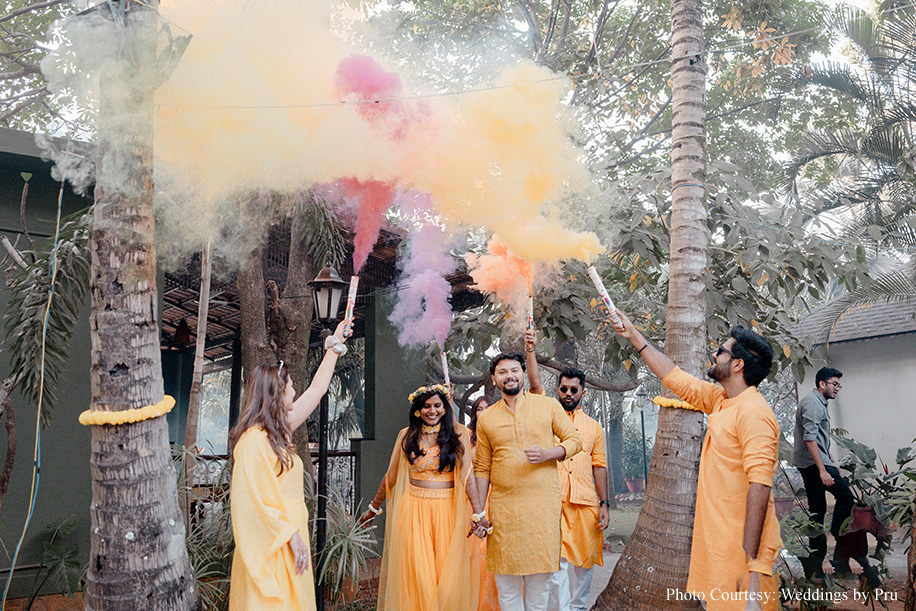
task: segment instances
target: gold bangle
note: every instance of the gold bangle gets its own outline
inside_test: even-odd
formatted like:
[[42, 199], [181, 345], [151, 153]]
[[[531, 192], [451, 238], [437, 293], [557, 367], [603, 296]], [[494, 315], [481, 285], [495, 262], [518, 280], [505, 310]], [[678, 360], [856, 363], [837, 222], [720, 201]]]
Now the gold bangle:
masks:
[[165, 395], [162, 400], [155, 404], [139, 408], [118, 411], [86, 410], [79, 415], [79, 422], [84, 425], [119, 425], [138, 422], [159, 417], [171, 411], [175, 404], [175, 399], [171, 396]]

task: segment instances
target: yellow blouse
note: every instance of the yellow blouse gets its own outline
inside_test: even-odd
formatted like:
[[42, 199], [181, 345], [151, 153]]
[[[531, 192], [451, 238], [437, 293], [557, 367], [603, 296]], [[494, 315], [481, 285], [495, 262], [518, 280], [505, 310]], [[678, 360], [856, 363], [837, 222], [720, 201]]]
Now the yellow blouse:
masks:
[[440, 449], [438, 445], [428, 448], [422, 448], [427, 453], [415, 459], [414, 463], [409, 466], [409, 475], [411, 479], [419, 481], [432, 481], [437, 482], [454, 481], [454, 474], [451, 468], [440, 472], [439, 469], [439, 459]]

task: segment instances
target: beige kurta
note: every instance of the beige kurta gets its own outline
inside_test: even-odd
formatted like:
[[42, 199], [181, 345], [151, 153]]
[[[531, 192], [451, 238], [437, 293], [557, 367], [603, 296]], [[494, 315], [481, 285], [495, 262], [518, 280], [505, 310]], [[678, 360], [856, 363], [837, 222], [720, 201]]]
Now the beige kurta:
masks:
[[494, 529], [487, 542], [487, 570], [495, 574], [520, 575], [553, 572], [559, 569], [561, 542], [560, 518], [561, 504], [556, 462], [551, 460], [538, 464], [531, 464], [526, 460], [524, 449], [534, 446], [549, 449], [557, 446], [554, 437], [559, 439], [569, 458], [581, 450], [581, 441], [574, 425], [555, 399], [523, 392], [517, 399], [514, 414], [502, 399], [481, 414], [478, 419], [475, 474], [490, 481], [491, 486], [488, 515]]

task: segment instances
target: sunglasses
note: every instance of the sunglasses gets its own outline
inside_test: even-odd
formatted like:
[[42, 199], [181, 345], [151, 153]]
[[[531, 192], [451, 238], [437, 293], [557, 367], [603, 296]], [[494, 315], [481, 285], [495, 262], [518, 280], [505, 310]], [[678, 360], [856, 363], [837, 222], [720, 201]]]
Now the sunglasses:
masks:
[[572, 394], [577, 394], [581, 392], [581, 388], [577, 387], [560, 386], [557, 391], [564, 394], [568, 392]]
[[284, 361], [280, 359], [278, 368], [277, 373], [278, 378], [280, 378], [282, 373], [282, 370], [284, 365]]

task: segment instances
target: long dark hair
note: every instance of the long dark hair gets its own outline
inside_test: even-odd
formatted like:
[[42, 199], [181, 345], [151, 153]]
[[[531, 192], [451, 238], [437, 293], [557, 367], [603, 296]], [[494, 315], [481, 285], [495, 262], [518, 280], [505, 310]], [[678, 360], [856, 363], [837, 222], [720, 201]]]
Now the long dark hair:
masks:
[[270, 444], [280, 460], [280, 474], [286, 469], [292, 468], [294, 451], [287, 409], [283, 402], [283, 397], [288, 381], [288, 370], [280, 365], [259, 365], [250, 374], [246, 384], [238, 422], [229, 435], [230, 456], [242, 434], [250, 428], [257, 427], [263, 428], [267, 434]]
[[471, 443], [476, 446], [477, 440], [477, 435], [476, 430], [478, 418], [478, 406], [485, 400], [488, 406], [492, 405], [495, 403], [492, 398], [486, 395], [483, 395], [475, 399], [470, 408], [471, 415], [468, 427], [470, 432]]
[[437, 394], [442, 400], [445, 412], [440, 420], [441, 426], [436, 440], [439, 447], [439, 472], [454, 470], [457, 459], [463, 455], [464, 449], [456, 432], [452, 406], [446, 393], [434, 389], [415, 396], [411, 404], [409, 415], [409, 426], [401, 446], [411, 464], [421, 455], [425, 455], [425, 451], [419, 446], [419, 437], [423, 423], [422, 418], [413, 414], [424, 407], [426, 400]]

